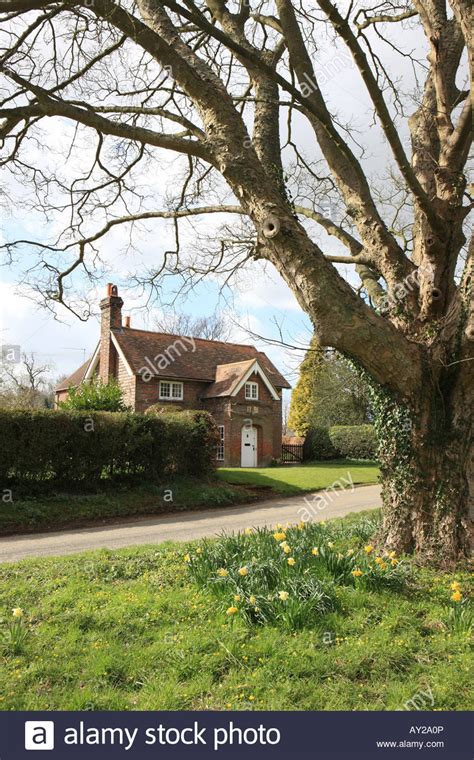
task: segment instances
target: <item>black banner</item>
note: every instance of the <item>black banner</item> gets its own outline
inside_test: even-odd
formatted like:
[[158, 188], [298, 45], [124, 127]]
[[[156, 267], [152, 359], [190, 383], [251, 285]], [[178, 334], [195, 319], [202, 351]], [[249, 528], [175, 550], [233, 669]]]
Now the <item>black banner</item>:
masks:
[[396, 758], [430, 758], [442, 760], [473, 760], [472, 717], [467, 712], [397, 712], [225, 712], [0, 712], [0, 760], [21, 760], [31, 757], [31, 751], [43, 751], [50, 760], [76, 760], [80, 758], [107, 760], [126, 758], [149, 760], [156, 758], [170, 760], [215, 758], [256, 760], [260, 758], [330, 760], [376, 760]]

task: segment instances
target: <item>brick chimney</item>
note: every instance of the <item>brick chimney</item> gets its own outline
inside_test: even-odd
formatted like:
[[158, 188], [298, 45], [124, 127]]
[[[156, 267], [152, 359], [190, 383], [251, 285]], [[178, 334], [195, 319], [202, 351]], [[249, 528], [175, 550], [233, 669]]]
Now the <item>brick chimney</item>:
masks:
[[111, 329], [120, 329], [122, 326], [122, 316], [121, 312], [123, 304], [123, 300], [118, 294], [118, 288], [110, 282], [107, 286], [107, 296], [100, 301], [101, 317], [100, 356], [100, 370], [99, 375], [103, 382], [107, 383], [110, 376], [115, 374], [115, 361], [116, 353], [111, 340]]

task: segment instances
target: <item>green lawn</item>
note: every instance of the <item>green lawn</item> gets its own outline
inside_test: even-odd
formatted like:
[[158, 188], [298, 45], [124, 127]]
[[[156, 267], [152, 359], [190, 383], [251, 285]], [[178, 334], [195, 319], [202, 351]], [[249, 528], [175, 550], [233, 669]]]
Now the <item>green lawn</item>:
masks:
[[303, 465], [293, 465], [263, 468], [219, 468], [218, 475], [221, 479], [232, 484], [247, 485], [270, 488], [275, 492], [287, 494], [295, 494], [305, 491], [312, 491], [329, 488], [333, 485], [337, 486], [341, 478], [345, 478], [340, 485], [347, 487], [347, 481], [357, 484], [377, 483], [379, 471], [375, 463], [350, 460], [335, 460], [333, 461], [308, 463]]
[[[465, 595], [468, 572], [460, 572], [455, 576], [414, 568], [408, 586], [397, 591], [386, 588], [368, 589], [357, 581], [352, 585], [334, 585], [334, 609], [320, 613], [315, 621], [292, 632], [280, 624], [249, 625], [240, 614], [226, 615], [227, 601], [193, 580], [192, 558], [227, 548], [218, 543], [169, 544], [84, 554], [76, 557], [40, 559], [0, 566], [0, 630], [5, 634], [12, 620], [12, 608], [23, 607], [26, 641], [15, 655], [7, 638], [0, 666], [0, 708], [6, 710], [128, 710], [232, 709], [301, 710], [398, 710], [420, 690], [433, 694], [433, 709], [468, 710], [472, 676], [468, 668], [468, 632], [455, 632], [448, 623], [450, 584], [456, 576]], [[357, 515], [317, 527], [322, 542], [334, 542], [337, 553], [349, 545], [361, 547], [374, 526], [372, 517]], [[255, 533], [247, 538], [250, 543], [275, 539]], [[191, 564], [184, 562], [184, 553], [191, 554]], [[298, 539], [288, 530], [288, 538], [293, 543]]]

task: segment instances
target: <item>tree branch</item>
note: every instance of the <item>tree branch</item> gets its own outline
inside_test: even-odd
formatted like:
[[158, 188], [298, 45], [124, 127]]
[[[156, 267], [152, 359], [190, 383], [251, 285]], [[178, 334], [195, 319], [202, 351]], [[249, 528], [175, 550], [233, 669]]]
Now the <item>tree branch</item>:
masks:
[[343, 39], [351, 52], [373, 103], [383, 129], [389, 143], [398, 166], [417, 202], [425, 214], [433, 230], [444, 236], [445, 232], [445, 226], [419, 182], [403, 148], [398, 132], [390, 115], [382, 93], [373, 74], [366, 56], [351, 29], [347, 20], [342, 17], [337, 9], [330, 0], [317, 0], [319, 6], [327, 15], [339, 36]]
[[72, 102], [61, 100], [55, 96], [51, 96], [48, 91], [30, 82], [9, 69], [4, 68], [5, 73], [14, 81], [35, 95], [37, 103], [10, 109], [0, 109], [0, 117], [9, 120], [30, 118], [34, 116], [61, 116], [83, 124], [92, 128], [101, 133], [121, 137], [145, 144], [195, 156], [212, 164], [212, 157], [203, 143], [196, 140], [190, 140], [170, 134], [159, 133], [146, 128], [112, 121], [101, 116], [90, 106], [85, 104], [80, 107]]
[[[355, 25], [359, 31], [362, 31], [371, 25], [374, 25], [378, 23], [397, 23], [412, 17], [418, 15], [418, 11], [411, 9], [408, 10], [399, 14], [392, 15], [388, 14], [381, 14], [373, 16], [368, 16], [366, 9], [360, 9], [356, 14], [354, 21]], [[357, 18], [362, 14], [365, 16], [364, 21], [358, 23]]]

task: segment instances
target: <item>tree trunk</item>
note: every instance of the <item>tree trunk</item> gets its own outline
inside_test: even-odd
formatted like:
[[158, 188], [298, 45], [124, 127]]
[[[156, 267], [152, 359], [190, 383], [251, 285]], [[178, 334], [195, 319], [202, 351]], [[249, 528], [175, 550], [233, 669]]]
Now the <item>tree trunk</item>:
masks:
[[469, 555], [470, 537], [470, 525], [474, 515], [474, 448], [472, 439], [474, 396], [474, 383], [470, 366], [459, 363], [455, 370], [420, 390], [421, 407], [416, 410], [402, 409], [386, 398], [379, 405], [378, 425], [382, 478], [383, 520], [380, 538], [386, 548], [402, 553], [416, 552], [418, 560], [432, 562], [441, 566], [449, 566]]

